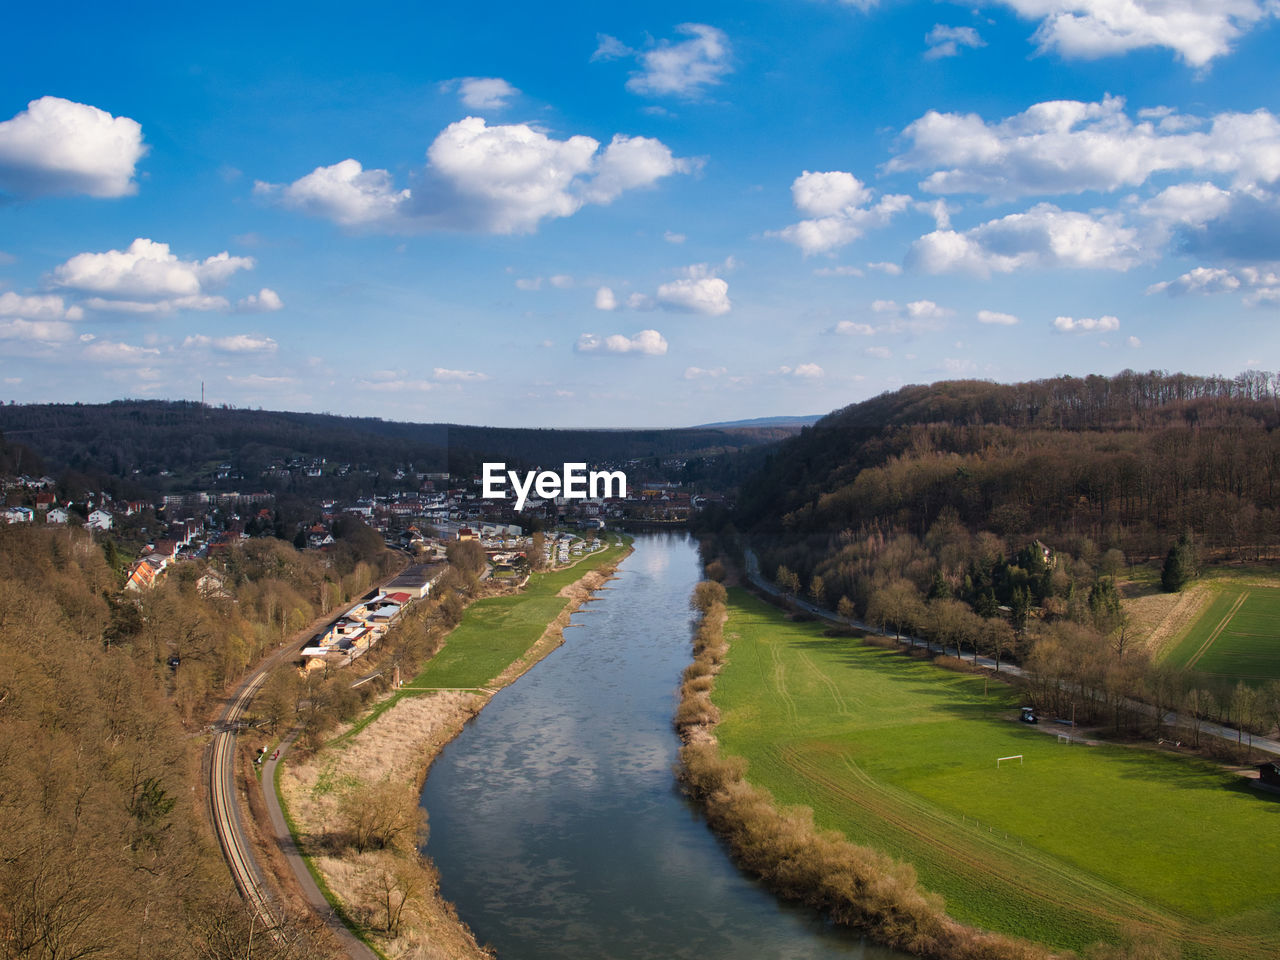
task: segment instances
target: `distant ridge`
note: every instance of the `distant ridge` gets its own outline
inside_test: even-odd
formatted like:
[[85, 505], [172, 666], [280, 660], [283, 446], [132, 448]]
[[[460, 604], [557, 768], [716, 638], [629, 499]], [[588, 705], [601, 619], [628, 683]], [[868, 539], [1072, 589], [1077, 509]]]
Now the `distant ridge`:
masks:
[[827, 414], [787, 416], [778, 416], [698, 424], [688, 429], [722, 429], [764, 427], [794, 427], [799, 428], [812, 425], [821, 419]]

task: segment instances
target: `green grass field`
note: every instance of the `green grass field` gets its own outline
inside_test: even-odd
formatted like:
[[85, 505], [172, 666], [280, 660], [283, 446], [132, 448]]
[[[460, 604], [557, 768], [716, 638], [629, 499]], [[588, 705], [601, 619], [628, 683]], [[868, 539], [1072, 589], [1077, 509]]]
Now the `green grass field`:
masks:
[[1280, 680], [1280, 589], [1249, 583], [1226, 581], [1214, 585], [1216, 596], [1202, 615], [1177, 642], [1167, 655], [1165, 662], [1233, 681], [1240, 679], [1253, 683]]
[[[771, 790], [781, 803], [811, 806], [817, 823], [915, 864], [923, 886], [945, 896], [951, 914], [962, 921], [1076, 950], [1132, 926], [1165, 932], [1191, 957], [1273, 957], [1280, 948], [1280, 798], [1254, 792], [1210, 764], [1149, 751], [1113, 746], [1069, 746], [1015, 721], [1019, 699], [1005, 687], [972, 675], [954, 673], [849, 638], [826, 638], [821, 624], [791, 624], [775, 609], [736, 589], [730, 593], [729, 658], [713, 696], [723, 715], [717, 732], [726, 753], [748, 758], [748, 779]], [[995, 758], [1019, 754], [1024, 760], [997, 765]]]
[[460, 623], [449, 635], [445, 646], [408, 685], [413, 687], [479, 688], [499, 675], [539, 638], [547, 626], [564, 608], [569, 601], [556, 595], [562, 588], [581, 578], [583, 574], [621, 556], [626, 546], [611, 545], [562, 570], [533, 575], [524, 589], [516, 595], [479, 600], [467, 608]]

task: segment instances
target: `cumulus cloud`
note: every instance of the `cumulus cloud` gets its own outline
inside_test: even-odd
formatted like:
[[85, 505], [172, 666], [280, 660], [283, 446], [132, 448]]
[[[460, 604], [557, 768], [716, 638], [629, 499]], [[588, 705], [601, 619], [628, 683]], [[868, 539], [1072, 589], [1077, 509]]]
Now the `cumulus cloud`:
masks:
[[1076, 333], [1107, 332], [1119, 329], [1120, 323], [1117, 317], [1108, 315], [1097, 318], [1074, 318], [1066, 316], [1060, 316], [1055, 318], [1052, 323], [1052, 328], [1056, 331], [1066, 333]]
[[700, 379], [717, 379], [727, 374], [727, 368], [723, 367], [709, 368], [702, 368], [695, 366], [686, 367], [684, 374], [684, 378], [689, 380]]
[[256, 294], [251, 294], [236, 302], [236, 309], [240, 312], [273, 312], [283, 309], [284, 305], [282, 300], [276, 292], [269, 288], [263, 288]]
[[649, 49], [641, 51], [631, 49], [612, 36], [600, 34], [597, 48], [591, 59], [595, 61], [635, 57], [641, 69], [632, 73], [626, 84], [628, 91], [645, 96], [674, 96], [690, 99], [701, 97], [707, 88], [720, 83], [724, 75], [730, 71], [730, 44], [723, 31], [705, 24], [687, 23], [676, 26], [676, 31], [689, 39], [677, 42], [664, 39]]
[[851, 336], [872, 336], [876, 332], [875, 328], [868, 324], [846, 320], [837, 323], [833, 328], [833, 332], [837, 334]]
[[1252, 306], [1280, 301], [1280, 274], [1274, 270], [1245, 267], [1236, 270], [1218, 267], [1197, 267], [1173, 280], [1150, 285], [1146, 292], [1152, 294], [1163, 292], [1171, 296], [1194, 294], [1206, 295], [1228, 293], [1242, 293], [1245, 305]]
[[680, 244], [684, 243], [686, 239], [686, 235], [682, 233], [678, 233], [668, 230], [663, 233], [663, 239], [667, 242], [673, 244]]
[[786, 365], [780, 366], [776, 372], [781, 375], [804, 379], [818, 379], [824, 376], [825, 372], [822, 367], [815, 363], [804, 363], [793, 367]]
[[668, 350], [668, 343], [658, 331], [651, 329], [641, 331], [632, 337], [617, 334], [601, 337], [591, 333], [584, 333], [579, 339], [576, 345], [576, 351], [584, 353], [604, 353], [658, 356], [666, 354]]
[[434, 379], [441, 382], [473, 382], [486, 381], [490, 379], [489, 375], [477, 371], [467, 370], [451, 369], [436, 367], [433, 371]]
[[71, 324], [61, 320], [30, 320], [20, 317], [0, 319], [0, 339], [26, 341], [50, 344], [65, 342], [71, 340], [74, 335], [74, 329]]
[[987, 310], [978, 310], [977, 318], [980, 323], [992, 325], [999, 325], [1010, 326], [1019, 323], [1019, 318], [1011, 314]]
[[96, 107], [47, 95], [29, 103], [27, 109], [0, 124], [0, 191], [19, 197], [83, 194], [103, 199], [135, 194], [135, 166], [146, 152], [140, 124], [127, 117], [116, 117]]
[[0, 292], [0, 317], [17, 317], [29, 320], [78, 320], [83, 318], [83, 311], [79, 306], [66, 307], [62, 297], [54, 295], [45, 295], [23, 296], [11, 291]]
[[842, 265], [834, 267], [830, 267], [814, 268], [813, 275], [822, 277], [843, 276], [861, 277], [865, 275], [862, 269], [849, 265]]
[[1207, 130], [1187, 129], [1203, 125], [1199, 119], [1171, 114], [1135, 121], [1126, 114], [1124, 98], [1107, 96], [1101, 102], [1053, 101], [1038, 103], [1019, 114], [989, 124], [976, 114], [928, 112], [902, 131], [910, 149], [886, 163], [887, 171], [933, 170], [920, 184], [922, 190], [942, 194], [976, 193], [1003, 198], [1113, 190], [1140, 185], [1157, 172], [1179, 171], [1230, 176], [1238, 186], [1280, 179], [1280, 119], [1264, 108], [1250, 113], [1222, 113], [1212, 117]]
[[504, 109], [508, 104], [509, 99], [519, 94], [519, 90], [501, 78], [490, 78], [468, 77], [456, 81], [461, 101], [468, 109], [482, 111]]
[[1199, 68], [1229, 51], [1233, 42], [1263, 19], [1276, 15], [1276, 5], [1268, 0], [998, 0], [1025, 18], [1041, 20], [1033, 38], [1042, 50], [1051, 50], [1069, 58], [1093, 59], [1148, 47], [1162, 47], [1172, 50], [1183, 62]]
[[186, 337], [182, 344], [184, 348], [211, 349], [222, 352], [235, 354], [274, 353], [279, 348], [274, 338], [243, 334], [222, 337], [211, 337], [204, 335], [194, 335]]
[[1126, 341], [1127, 345], [1131, 348], [1137, 349], [1141, 347], [1141, 340], [1135, 336], [1129, 336]]
[[617, 298], [611, 288], [606, 286], [601, 286], [596, 292], [594, 302], [596, 308], [600, 310], [609, 311], [615, 310], [618, 306]]
[[882, 226], [909, 205], [910, 197], [899, 195], [886, 195], [873, 205], [874, 193], [850, 173], [842, 171], [813, 172], [804, 171], [791, 185], [793, 202], [798, 210], [809, 218], [770, 234], [800, 247], [805, 255], [827, 252], [852, 242], [874, 227]]
[[170, 245], [139, 237], [124, 251], [112, 250], [102, 253], [84, 253], [76, 255], [53, 270], [53, 282], [60, 287], [142, 301], [170, 298], [199, 298], [208, 286], [219, 286], [238, 270], [254, 268], [253, 258], [232, 257], [225, 251], [201, 261], [182, 261], [170, 252]]
[[880, 359], [889, 359], [892, 355], [891, 351], [888, 347], [880, 346], [872, 346], [864, 348], [863, 353], [867, 356]]
[[916, 333], [939, 330], [945, 325], [946, 319], [954, 315], [954, 310], [939, 305], [934, 301], [922, 299], [901, 305], [893, 300], [876, 300], [871, 303], [872, 312], [886, 319], [886, 323], [879, 329], [884, 332], [895, 333]]
[[83, 355], [89, 359], [105, 362], [145, 363], [160, 355], [161, 351], [157, 348], [131, 345], [126, 343], [102, 340], [93, 342], [84, 348]]
[[1118, 215], [1108, 214], [1097, 216], [1062, 210], [1052, 204], [1039, 204], [1026, 212], [1014, 214], [982, 224], [967, 231], [937, 230], [916, 240], [908, 251], [907, 265], [928, 273], [966, 272], [981, 276], [1032, 267], [1049, 268], [1057, 267], [1126, 270], [1138, 263], [1142, 255], [1137, 230], [1123, 225]]
[[729, 312], [732, 306], [728, 293], [729, 287], [728, 282], [715, 274], [721, 269], [733, 269], [734, 260], [730, 257], [720, 268], [704, 263], [691, 265], [682, 269], [680, 278], [660, 285], [655, 296], [656, 303], [668, 310], [696, 313], [711, 316], [719, 316]]
[[925, 37], [927, 48], [924, 59], [937, 59], [958, 56], [960, 47], [977, 48], [987, 46], [973, 27], [960, 27], [936, 24]]
[[488, 125], [483, 118], [468, 117], [449, 125], [430, 145], [419, 191], [397, 188], [387, 170], [366, 170], [353, 158], [316, 170], [287, 185], [257, 183], [254, 191], [285, 206], [347, 226], [394, 232], [453, 229], [509, 234], [533, 232], [543, 220], [570, 216], [587, 204], [607, 205], [626, 191], [650, 186], [663, 177], [695, 170], [696, 162], [676, 157], [657, 139], [616, 135], [602, 151], [597, 140], [581, 135], [559, 141], [526, 124]]

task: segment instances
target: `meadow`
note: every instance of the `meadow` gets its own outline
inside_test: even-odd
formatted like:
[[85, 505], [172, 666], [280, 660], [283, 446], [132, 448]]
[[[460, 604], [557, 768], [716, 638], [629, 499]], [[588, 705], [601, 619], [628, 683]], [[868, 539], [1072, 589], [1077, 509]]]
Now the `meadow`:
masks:
[[[1020, 699], [1002, 683], [951, 671], [845, 636], [826, 636], [823, 624], [790, 622], [777, 610], [740, 590], [732, 590], [725, 632], [731, 648], [712, 697], [722, 713], [717, 731], [724, 753], [748, 760], [748, 780], [771, 791], [780, 803], [811, 806], [817, 824], [915, 865], [923, 886], [946, 897], [949, 914], [966, 923], [1076, 950], [1133, 933], [1155, 933], [1177, 941], [1186, 957], [1272, 957], [1280, 950], [1279, 797], [1253, 792], [1232, 775], [1203, 761], [1132, 747], [1071, 745], [1016, 721]], [[1022, 756], [997, 767], [997, 757]]]
[[407, 686], [413, 688], [480, 688], [497, 677], [537, 641], [548, 625], [564, 610], [570, 600], [558, 595], [563, 588], [577, 581], [586, 573], [620, 558], [626, 550], [624, 543], [615, 541], [602, 550], [585, 556], [575, 564], [558, 570], [533, 574], [525, 587], [517, 594], [479, 600], [468, 607], [460, 623], [449, 635], [444, 647]]
[[1214, 599], [1183, 635], [1175, 640], [1164, 662], [1234, 682], [1241, 679], [1253, 684], [1280, 679], [1280, 588], [1247, 582], [1225, 580], [1213, 583]]

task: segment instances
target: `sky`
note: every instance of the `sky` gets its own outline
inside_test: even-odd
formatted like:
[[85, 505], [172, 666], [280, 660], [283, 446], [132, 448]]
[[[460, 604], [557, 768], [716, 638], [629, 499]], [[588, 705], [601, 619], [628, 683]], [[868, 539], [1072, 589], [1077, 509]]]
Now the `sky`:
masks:
[[1217, 374], [1280, 368], [1280, 1], [1266, 0], [766, 0], [628, 4], [491, 2], [486, 5], [285, 3], [225, 8], [166, 4], [18, 6], [6, 13], [7, 55], [0, 62], [0, 401], [41, 402], [206, 398], [208, 403], [413, 420], [533, 427], [652, 427], [824, 412], [909, 384], [970, 377], [1004, 382], [1135, 369]]

